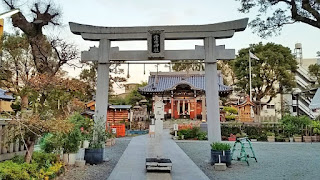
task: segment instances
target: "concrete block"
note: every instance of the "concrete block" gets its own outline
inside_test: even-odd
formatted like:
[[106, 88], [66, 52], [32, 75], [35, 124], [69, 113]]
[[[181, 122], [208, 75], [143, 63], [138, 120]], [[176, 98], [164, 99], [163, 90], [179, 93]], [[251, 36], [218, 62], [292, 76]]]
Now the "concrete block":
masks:
[[75, 166], [78, 167], [84, 167], [86, 162], [85, 160], [76, 160], [75, 162]]
[[200, 126], [200, 130], [203, 132], [208, 132], [208, 124], [206, 123], [201, 123]]
[[226, 163], [215, 163], [214, 168], [215, 170], [220, 171], [225, 171], [227, 168]]

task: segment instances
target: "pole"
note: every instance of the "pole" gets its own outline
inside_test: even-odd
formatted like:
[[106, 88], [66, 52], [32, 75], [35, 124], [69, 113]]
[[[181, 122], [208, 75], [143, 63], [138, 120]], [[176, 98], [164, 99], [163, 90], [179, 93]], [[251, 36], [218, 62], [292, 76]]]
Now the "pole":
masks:
[[299, 94], [296, 94], [296, 106], [297, 112], [297, 116], [299, 116]]
[[250, 53], [250, 49], [249, 52], [249, 87], [250, 85], [249, 90], [250, 99], [252, 102], [252, 81], [251, 66], [251, 62]]

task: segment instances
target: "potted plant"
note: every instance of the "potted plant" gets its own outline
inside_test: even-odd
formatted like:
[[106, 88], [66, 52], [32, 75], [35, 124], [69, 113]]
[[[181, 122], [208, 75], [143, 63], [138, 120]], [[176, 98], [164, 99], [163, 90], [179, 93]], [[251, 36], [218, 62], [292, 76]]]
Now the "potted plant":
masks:
[[[302, 136], [297, 134], [302, 134], [301, 127], [303, 127], [307, 126], [311, 124], [311, 120], [309, 117], [305, 116], [297, 116], [285, 115], [281, 120], [282, 123], [286, 132], [287, 132], [290, 136], [294, 134], [296, 135], [292, 138], [296, 141], [295, 142], [302, 142]], [[300, 140], [301, 138], [301, 141]]]
[[87, 148], [89, 147], [90, 133], [92, 129], [94, 123], [92, 119], [86, 118], [81, 115], [82, 114], [76, 113], [70, 117], [70, 121], [75, 125], [74, 128], [76, 129], [80, 129], [81, 135], [81, 139], [82, 143], [81, 143], [83, 148]]
[[230, 166], [231, 164], [232, 157], [231, 156], [231, 150], [230, 152], [231, 147], [230, 144], [217, 142], [215, 142], [210, 145], [211, 147], [211, 165], [215, 165], [214, 164], [219, 162], [219, 156], [222, 163], [226, 163], [227, 166]]
[[251, 142], [257, 142], [258, 136], [256, 135], [251, 135], [247, 138], [249, 138]]
[[236, 136], [232, 134], [231, 133], [229, 138], [228, 136], [228, 141], [236, 141]]
[[271, 132], [268, 132], [266, 133], [268, 142], [275, 142], [275, 133]]
[[107, 132], [106, 135], [107, 139], [106, 140], [106, 146], [110, 147], [111, 146], [113, 145], [112, 134], [113, 133]]
[[318, 121], [312, 121], [312, 128], [313, 128], [312, 130], [313, 136], [311, 137], [313, 142], [319, 142], [320, 140], [320, 135], [319, 137], [320, 131], [320, 122]]
[[90, 143], [89, 148], [85, 149], [85, 155], [84, 159], [85, 159], [87, 163], [92, 164], [99, 164], [103, 162], [103, 157], [106, 139], [107, 139], [107, 136], [104, 125], [101, 125], [104, 123], [97, 123], [94, 127], [93, 129]]
[[285, 140], [283, 136], [279, 134], [280, 135], [275, 136], [275, 141], [278, 142], [284, 142]]
[[63, 135], [62, 139], [63, 145], [63, 159], [64, 163], [70, 165], [74, 165], [75, 163], [76, 157], [76, 153], [78, 152], [80, 144], [81, 138], [81, 134], [79, 129], [75, 129], [70, 132], [70, 133]]
[[306, 125], [305, 134], [307, 135], [303, 136], [303, 141], [306, 142], [312, 142], [312, 139], [310, 135], [309, 127], [307, 126]]
[[295, 142], [302, 142], [302, 138], [301, 135], [297, 134], [295, 134], [293, 135], [294, 141]]

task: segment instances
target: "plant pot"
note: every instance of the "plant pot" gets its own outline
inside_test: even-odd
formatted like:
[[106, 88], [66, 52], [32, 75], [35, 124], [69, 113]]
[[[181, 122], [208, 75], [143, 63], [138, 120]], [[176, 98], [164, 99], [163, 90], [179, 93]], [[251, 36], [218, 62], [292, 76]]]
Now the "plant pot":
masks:
[[285, 142], [289, 142], [289, 138], [284, 138]]
[[107, 139], [106, 142], [106, 146], [108, 146], [108, 147], [112, 146], [112, 139]]
[[302, 142], [302, 137], [300, 136], [296, 136], [298, 137], [292, 137], [294, 138], [294, 142]]
[[88, 148], [89, 147], [89, 143], [91, 143], [87, 140], [84, 140], [83, 143], [83, 148]]
[[63, 161], [65, 165], [67, 165], [69, 160], [68, 154], [63, 154]]
[[227, 163], [225, 164], [229, 167], [231, 164], [232, 157], [231, 156], [231, 152], [230, 150], [224, 151], [224, 154], [223, 151], [219, 151], [213, 150], [211, 148], [211, 165], [214, 165], [215, 163], [219, 163], [219, 154], [220, 156], [221, 163]]
[[316, 142], [320, 142], [320, 136], [318, 134], [316, 137]]
[[76, 154], [74, 153], [70, 153], [68, 154], [63, 154], [63, 160], [64, 164], [69, 165], [74, 165], [76, 160]]
[[228, 137], [228, 141], [236, 141], [236, 137]]
[[312, 140], [311, 136], [303, 136], [303, 141], [306, 142], [312, 142]]
[[294, 142], [294, 138], [293, 137], [289, 137], [289, 141], [292, 142]]
[[85, 158], [86, 162], [92, 165], [93, 164], [99, 164], [103, 162], [103, 155], [104, 149], [102, 148], [98, 149], [85, 149], [85, 155], [84, 160]]
[[268, 143], [269, 142], [275, 142], [275, 136], [267, 136]]

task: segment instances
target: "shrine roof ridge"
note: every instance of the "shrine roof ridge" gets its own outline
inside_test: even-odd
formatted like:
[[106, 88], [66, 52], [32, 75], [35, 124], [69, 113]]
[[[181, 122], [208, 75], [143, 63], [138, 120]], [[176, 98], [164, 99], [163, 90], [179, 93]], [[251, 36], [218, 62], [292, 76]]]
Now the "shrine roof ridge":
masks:
[[236, 32], [242, 31], [246, 29], [248, 21], [248, 18], [245, 18], [236, 20], [217, 23], [213, 24], [195, 25], [178, 25], [156, 26], [144, 26], [122, 27], [106, 27], [89, 25], [81, 24], [73, 22], [69, 22], [70, 29], [72, 33], [79, 35], [82, 33], [103, 34], [110, 34], [133, 33], [145, 33], [149, 31], [158, 30], [162, 30], [169, 33], [192, 32], [211, 32], [224, 31], [233, 30]]
[[178, 71], [180, 72], [150, 72], [151, 77], [153, 75], [168, 76], [172, 76], [179, 75], [177, 76], [184, 75], [203, 75], [201, 76], [205, 75], [205, 72], [203, 71], [191, 71], [187, 72], [183, 71]]

